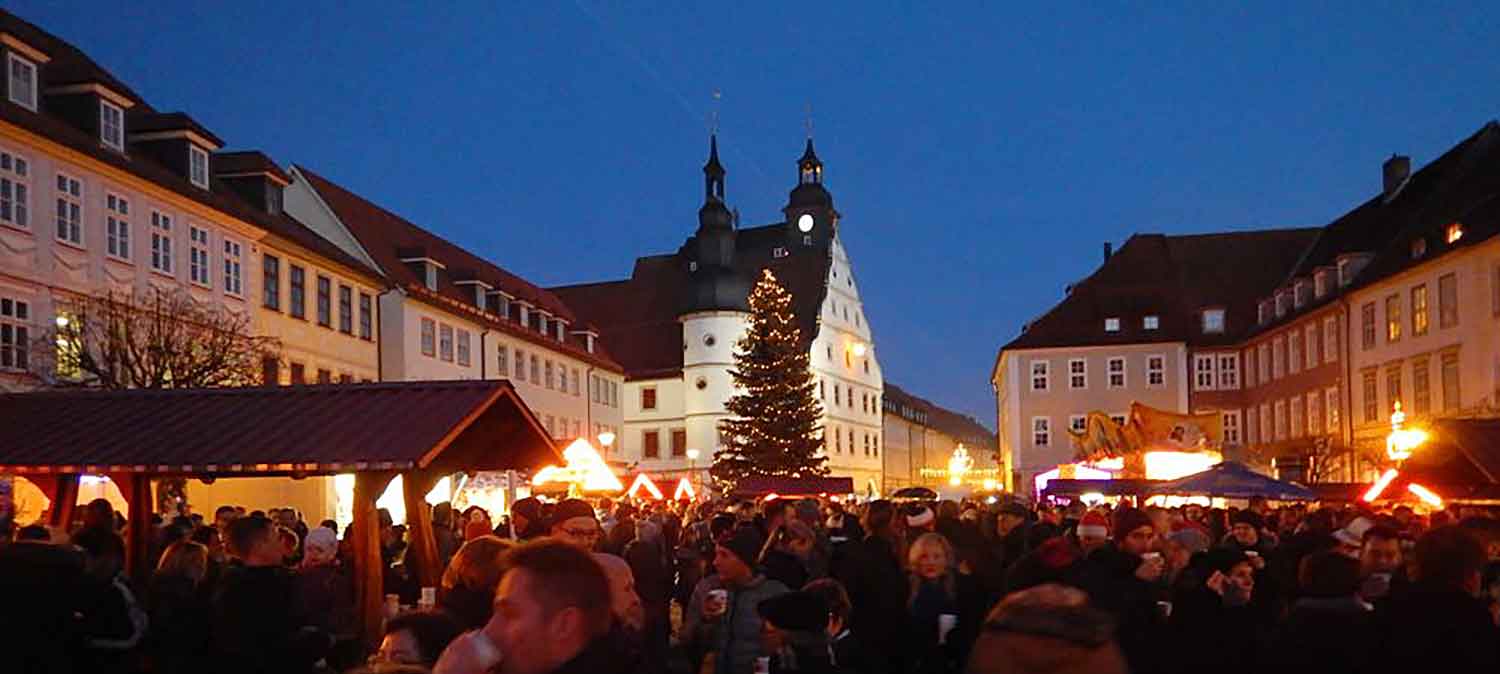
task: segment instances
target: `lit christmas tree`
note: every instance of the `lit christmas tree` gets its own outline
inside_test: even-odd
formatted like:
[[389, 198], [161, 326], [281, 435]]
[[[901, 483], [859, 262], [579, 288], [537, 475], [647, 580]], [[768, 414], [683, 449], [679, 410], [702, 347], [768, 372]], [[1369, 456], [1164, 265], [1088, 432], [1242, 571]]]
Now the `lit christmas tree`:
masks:
[[710, 474], [730, 488], [748, 475], [801, 478], [827, 475], [826, 458], [820, 455], [823, 444], [820, 421], [822, 409], [816, 395], [816, 385], [810, 367], [810, 354], [802, 343], [792, 306], [792, 297], [769, 270], [765, 270], [748, 297], [751, 313], [749, 329], [736, 345], [735, 366], [731, 372], [738, 392], [725, 405], [734, 417], [720, 424], [726, 438], [723, 448], [716, 452]]

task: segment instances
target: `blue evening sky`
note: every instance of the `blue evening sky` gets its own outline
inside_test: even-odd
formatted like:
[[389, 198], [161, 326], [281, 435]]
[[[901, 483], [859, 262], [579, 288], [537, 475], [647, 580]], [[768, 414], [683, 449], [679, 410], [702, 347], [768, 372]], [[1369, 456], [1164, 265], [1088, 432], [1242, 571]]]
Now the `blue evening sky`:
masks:
[[79, 3], [8, 0], [8, 9], [79, 45], [162, 110], [186, 110], [236, 148], [261, 148], [283, 163], [300, 162], [543, 286], [624, 277], [636, 255], [673, 251], [695, 227], [712, 91], [722, 89], [721, 136], [730, 199], [748, 225], [774, 221], [794, 180], [810, 103], [815, 132], [887, 381], [995, 424], [988, 376], [998, 347], [1099, 263], [1101, 244], [1141, 232], [1175, 233], [1323, 224], [1379, 189], [1379, 163], [1393, 152], [1409, 153], [1420, 166], [1500, 113], [1500, 6], [1493, 2], [1397, 3], [1163, 3], [858, 3], [438, 2]]

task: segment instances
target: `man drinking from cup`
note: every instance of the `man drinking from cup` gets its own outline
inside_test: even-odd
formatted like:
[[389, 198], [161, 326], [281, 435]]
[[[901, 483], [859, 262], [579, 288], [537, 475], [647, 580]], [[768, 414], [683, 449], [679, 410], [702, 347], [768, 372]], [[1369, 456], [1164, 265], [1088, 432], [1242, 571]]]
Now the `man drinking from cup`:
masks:
[[754, 527], [743, 525], [717, 545], [713, 565], [715, 573], [701, 580], [693, 591], [684, 625], [684, 639], [696, 647], [689, 650], [695, 654], [695, 671], [703, 653], [710, 652], [715, 659], [714, 672], [722, 674], [753, 674], [757, 658], [770, 655], [762, 639], [762, 620], [756, 609], [762, 600], [788, 593], [788, 589], [780, 582], [767, 579], [755, 569], [764, 542]]

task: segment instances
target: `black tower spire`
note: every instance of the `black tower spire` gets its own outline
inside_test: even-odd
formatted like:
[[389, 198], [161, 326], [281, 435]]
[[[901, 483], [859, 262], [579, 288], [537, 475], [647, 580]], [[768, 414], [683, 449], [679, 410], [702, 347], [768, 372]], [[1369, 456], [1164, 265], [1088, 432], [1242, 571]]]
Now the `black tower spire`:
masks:
[[706, 189], [705, 200], [717, 200], [721, 202], [725, 200], [724, 192], [725, 192], [724, 180], [726, 172], [719, 159], [717, 145], [716, 132], [711, 137], [710, 152], [708, 160], [703, 168]]

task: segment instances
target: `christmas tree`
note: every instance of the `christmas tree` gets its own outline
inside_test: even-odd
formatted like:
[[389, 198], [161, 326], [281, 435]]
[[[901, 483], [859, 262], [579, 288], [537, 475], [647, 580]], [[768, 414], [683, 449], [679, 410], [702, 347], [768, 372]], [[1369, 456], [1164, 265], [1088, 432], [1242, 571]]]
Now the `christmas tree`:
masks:
[[816, 395], [816, 384], [810, 369], [810, 354], [803, 344], [792, 306], [792, 295], [765, 269], [748, 297], [751, 312], [749, 329], [736, 345], [732, 376], [738, 392], [725, 404], [733, 418], [720, 423], [726, 439], [723, 447], [715, 453], [711, 473], [716, 480], [730, 487], [747, 476], [767, 476], [800, 478], [827, 475], [826, 458], [819, 455], [822, 448], [821, 406]]

